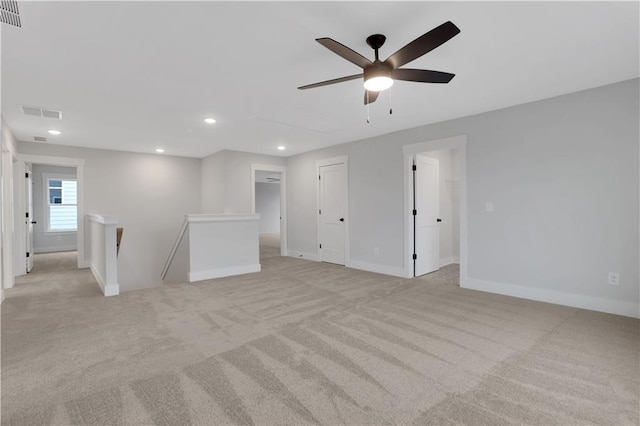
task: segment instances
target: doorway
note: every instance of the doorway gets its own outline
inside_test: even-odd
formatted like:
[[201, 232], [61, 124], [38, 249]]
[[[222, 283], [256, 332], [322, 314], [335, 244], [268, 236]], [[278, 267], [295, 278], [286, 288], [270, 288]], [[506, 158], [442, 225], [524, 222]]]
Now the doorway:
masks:
[[15, 238], [14, 263], [14, 276], [26, 275], [33, 261], [34, 271], [38, 266], [38, 253], [76, 252], [71, 257], [78, 268], [88, 267], [84, 250], [84, 215], [83, 192], [84, 160], [80, 159], [18, 154], [18, 160], [15, 167], [14, 180], [14, 195], [15, 217], [23, 219], [15, 221], [15, 235], [20, 237]]
[[286, 199], [286, 168], [282, 166], [251, 164], [251, 195], [252, 213], [261, 215], [260, 224], [260, 239], [261, 257], [274, 255], [287, 256], [287, 222]]
[[405, 159], [405, 241], [407, 241], [405, 263], [405, 277], [417, 277], [437, 271], [450, 275], [454, 269], [461, 285], [466, 279], [467, 273], [466, 178], [466, 136], [460, 136], [405, 146], [403, 150]]
[[39, 256], [35, 254], [68, 252], [71, 259], [77, 259], [78, 204], [77, 175], [76, 167], [71, 167], [43, 164], [25, 163], [26, 174], [25, 203], [26, 216], [25, 220], [26, 238], [26, 272], [30, 273], [38, 259], [45, 259], [47, 256]]
[[459, 213], [460, 209], [459, 200], [459, 154], [457, 149], [446, 149], [415, 154], [413, 175], [414, 213], [414, 242], [415, 246], [414, 271], [414, 276], [421, 276], [438, 270], [449, 265], [457, 265], [459, 261]]
[[257, 170], [255, 176], [255, 213], [260, 214], [259, 228], [260, 240], [260, 254], [261, 258], [267, 257], [280, 256], [280, 222], [281, 214], [280, 191], [281, 179], [280, 172], [270, 172]]
[[338, 157], [330, 159], [321, 160], [316, 163], [318, 180], [317, 187], [317, 194], [318, 212], [317, 216], [318, 248], [318, 257], [320, 261], [341, 265], [345, 265], [348, 257], [349, 240], [348, 199], [348, 168], [347, 157]]

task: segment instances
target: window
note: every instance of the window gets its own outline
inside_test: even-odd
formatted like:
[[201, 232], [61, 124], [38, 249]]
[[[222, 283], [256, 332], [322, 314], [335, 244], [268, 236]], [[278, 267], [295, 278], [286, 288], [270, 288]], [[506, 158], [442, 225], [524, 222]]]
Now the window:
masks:
[[75, 179], [59, 178], [46, 178], [46, 196], [48, 201], [47, 218], [47, 231], [54, 232], [77, 231], [77, 182]]

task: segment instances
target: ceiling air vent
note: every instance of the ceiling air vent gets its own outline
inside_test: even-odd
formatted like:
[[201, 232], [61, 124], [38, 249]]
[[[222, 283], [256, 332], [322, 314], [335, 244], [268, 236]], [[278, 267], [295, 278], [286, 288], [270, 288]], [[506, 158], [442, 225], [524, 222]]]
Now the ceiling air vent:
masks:
[[0, 22], [4, 23], [18, 27], [21, 27], [18, 5], [16, 1], [12, 0], [0, 0]]
[[62, 119], [62, 111], [55, 110], [42, 107], [34, 106], [22, 106], [23, 113], [26, 115], [48, 118], [58, 119], [58, 120]]
[[46, 142], [46, 137], [36, 136], [34, 136], [34, 140], [38, 142]]

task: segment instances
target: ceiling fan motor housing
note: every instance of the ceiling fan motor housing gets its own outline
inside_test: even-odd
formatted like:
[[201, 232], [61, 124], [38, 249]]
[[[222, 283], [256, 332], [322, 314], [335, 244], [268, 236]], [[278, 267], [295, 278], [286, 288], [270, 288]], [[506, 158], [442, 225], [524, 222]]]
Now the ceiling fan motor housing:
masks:
[[372, 78], [377, 77], [387, 77], [391, 78], [391, 73], [393, 69], [391, 65], [387, 63], [383, 62], [377, 62], [369, 66], [364, 69], [364, 80], [366, 81]]

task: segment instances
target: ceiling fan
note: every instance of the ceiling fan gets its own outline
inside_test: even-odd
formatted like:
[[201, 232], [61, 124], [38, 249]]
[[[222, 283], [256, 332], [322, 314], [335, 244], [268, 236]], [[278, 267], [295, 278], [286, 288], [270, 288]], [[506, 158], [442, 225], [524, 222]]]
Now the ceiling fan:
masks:
[[383, 61], [380, 60], [378, 51], [386, 41], [386, 37], [380, 33], [369, 36], [366, 40], [367, 44], [375, 51], [375, 58], [373, 62], [353, 50], [330, 38], [317, 38], [317, 42], [338, 55], [363, 69], [363, 73], [329, 80], [298, 87], [298, 89], [303, 90], [364, 78], [364, 86], [365, 90], [364, 103], [369, 104], [376, 100], [380, 91], [387, 89], [393, 84], [393, 80], [400, 80], [427, 83], [448, 83], [456, 75], [446, 72], [417, 69], [399, 68], [402, 66], [420, 57], [448, 41], [461, 31], [453, 22], [448, 21], [419, 37], [403, 47]]

